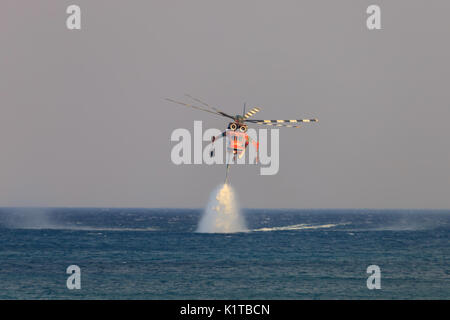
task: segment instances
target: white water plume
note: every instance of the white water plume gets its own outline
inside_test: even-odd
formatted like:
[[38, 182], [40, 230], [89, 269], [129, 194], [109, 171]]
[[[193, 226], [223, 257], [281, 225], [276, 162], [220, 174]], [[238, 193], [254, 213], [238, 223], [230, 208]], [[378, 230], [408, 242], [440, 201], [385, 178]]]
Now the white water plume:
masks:
[[4, 225], [9, 228], [18, 229], [44, 229], [57, 228], [58, 226], [53, 220], [51, 215], [52, 211], [48, 208], [15, 208], [10, 211], [5, 215], [4, 220]]
[[242, 216], [235, 196], [232, 187], [228, 184], [224, 184], [215, 189], [211, 194], [209, 202], [199, 223], [197, 230], [197, 232], [204, 233], [227, 233], [244, 232], [248, 231], [243, 216]]

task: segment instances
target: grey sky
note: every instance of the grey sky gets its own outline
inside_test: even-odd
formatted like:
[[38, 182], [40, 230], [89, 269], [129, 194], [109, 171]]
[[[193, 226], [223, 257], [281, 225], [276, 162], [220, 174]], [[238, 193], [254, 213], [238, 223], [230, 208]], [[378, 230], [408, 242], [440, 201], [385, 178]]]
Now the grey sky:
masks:
[[[243, 207], [342, 208], [450, 208], [450, 80], [449, 1], [330, 1], [241, 1], [156, 1], [31, 1], [3, 0], [0, 5], [0, 206], [204, 207], [213, 188], [224, 180], [224, 166], [190, 165], [175, 166], [170, 160], [170, 135], [175, 128], [193, 128], [193, 120], [204, 120], [203, 127], [223, 128], [227, 123], [200, 111], [191, 110], [163, 101], [164, 97], [181, 98], [185, 92], [198, 96], [232, 114], [241, 112], [243, 102], [262, 108], [258, 118], [275, 119], [317, 117], [321, 122], [298, 129], [280, 129], [280, 172], [274, 176], [260, 176], [258, 167], [243, 166], [231, 169], [232, 183]], [[366, 9], [371, 3], [381, 5], [382, 30], [370, 31], [365, 27]], [[66, 30], [66, 7], [76, 3], [82, 8], [82, 31]]]

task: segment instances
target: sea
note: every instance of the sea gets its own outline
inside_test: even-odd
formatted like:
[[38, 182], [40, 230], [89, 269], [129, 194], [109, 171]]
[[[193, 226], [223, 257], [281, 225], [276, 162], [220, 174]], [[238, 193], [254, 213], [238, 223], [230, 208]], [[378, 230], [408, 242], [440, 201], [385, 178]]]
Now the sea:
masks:
[[[247, 231], [234, 233], [201, 233], [196, 231], [204, 209], [70, 208], [0, 208], [0, 299], [270, 299], [450, 299], [450, 210], [438, 210], [300, 209], [242, 209]], [[68, 279], [73, 276], [71, 266], [78, 266], [80, 289], [68, 289]]]

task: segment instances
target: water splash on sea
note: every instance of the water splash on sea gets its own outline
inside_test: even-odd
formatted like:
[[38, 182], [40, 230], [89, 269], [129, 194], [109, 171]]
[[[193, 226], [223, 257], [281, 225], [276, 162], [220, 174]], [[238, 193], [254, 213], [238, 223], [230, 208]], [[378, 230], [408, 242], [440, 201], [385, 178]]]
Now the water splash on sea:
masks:
[[244, 232], [248, 231], [245, 221], [240, 209], [232, 187], [228, 184], [224, 184], [215, 189], [211, 194], [209, 202], [198, 225], [197, 232], [204, 233], [227, 233]]

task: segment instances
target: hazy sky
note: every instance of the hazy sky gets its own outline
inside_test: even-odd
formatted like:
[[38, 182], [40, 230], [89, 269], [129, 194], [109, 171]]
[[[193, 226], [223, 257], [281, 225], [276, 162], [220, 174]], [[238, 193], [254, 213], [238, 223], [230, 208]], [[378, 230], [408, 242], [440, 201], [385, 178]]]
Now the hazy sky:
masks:
[[[295, 129], [280, 129], [280, 172], [273, 176], [261, 176], [257, 166], [241, 166], [231, 170], [231, 180], [243, 207], [339, 208], [450, 208], [450, 4], [449, 0], [353, 1], [182, 0], [118, 1], [34, 1], [2, 0], [0, 4], [0, 206], [204, 207], [212, 190], [224, 180], [224, 166], [190, 165], [175, 166], [170, 159], [172, 131], [177, 128], [193, 129], [193, 120], [204, 120], [203, 127], [223, 128], [227, 123], [210, 115], [165, 102], [165, 97], [182, 99], [185, 92], [198, 96], [232, 114], [241, 112], [243, 102], [261, 108], [258, 118], [268, 119], [319, 118], [320, 122]], [[66, 27], [66, 7], [71, 4], [80, 5], [82, 12], [82, 30], [69, 31]], [[370, 31], [366, 28], [366, 8], [371, 4], [380, 4], [382, 30]]]

